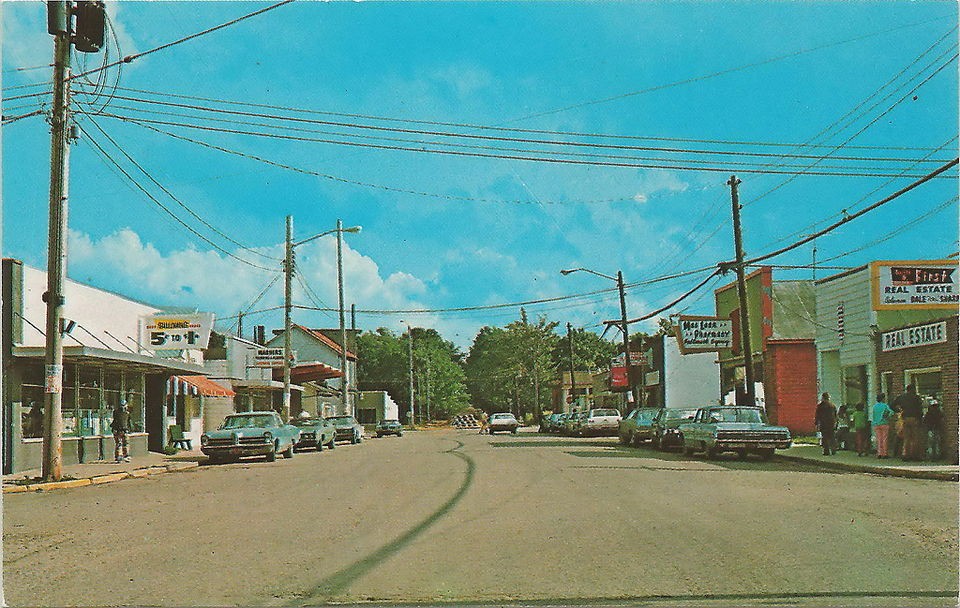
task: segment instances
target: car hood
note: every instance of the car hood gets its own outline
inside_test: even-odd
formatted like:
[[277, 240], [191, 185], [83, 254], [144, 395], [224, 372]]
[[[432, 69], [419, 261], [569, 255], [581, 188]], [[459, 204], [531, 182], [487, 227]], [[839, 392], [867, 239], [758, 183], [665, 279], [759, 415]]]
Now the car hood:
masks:
[[239, 438], [246, 437], [257, 437], [261, 436], [268, 431], [275, 435], [275, 431], [264, 428], [240, 428], [238, 429], [233, 429], [215, 430], [205, 433], [208, 438], [220, 439], [229, 438], [235, 436]]

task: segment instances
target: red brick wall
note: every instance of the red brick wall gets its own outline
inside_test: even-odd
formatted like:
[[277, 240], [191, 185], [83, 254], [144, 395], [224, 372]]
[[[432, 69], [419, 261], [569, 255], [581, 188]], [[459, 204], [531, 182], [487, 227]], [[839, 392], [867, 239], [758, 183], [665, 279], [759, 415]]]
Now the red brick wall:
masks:
[[817, 390], [817, 360], [815, 342], [811, 340], [768, 340], [764, 357], [765, 364], [764, 387], [768, 417], [772, 423], [788, 427], [793, 435], [815, 433], [814, 418], [818, 399]]
[[[905, 391], [904, 374], [905, 370], [940, 366], [941, 370], [941, 380], [943, 392], [943, 401], [941, 405], [945, 419], [945, 432], [946, 456], [954, 463], [958, 462], [958, 405], [960, 398], [958, 387], [960, 380], [960, 355], [957, 350], [960, 337], [958, 330], [958, 317], [947, 317], [947, 342], [939, 344], [920, 346], [885, 352], [881, 351], [881, 342], [877, 343], [877, 370], [879, 387], [879, 374], [892, 371], [891, 378], [892, 395], [888, 396], [889, 402]], [[937, 321], [929, 321], [923, 323], [906, 326], [911, 327], [932, 323]]]

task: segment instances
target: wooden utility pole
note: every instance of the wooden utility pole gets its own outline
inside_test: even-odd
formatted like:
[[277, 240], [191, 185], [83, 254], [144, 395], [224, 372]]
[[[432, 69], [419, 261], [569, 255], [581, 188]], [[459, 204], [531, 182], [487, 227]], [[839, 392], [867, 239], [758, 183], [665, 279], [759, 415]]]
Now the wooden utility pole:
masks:
[[283, 383], [283, 407], [282, 415], [285, 421], [290, 417], [291, 399], [292, 331], [291, 313], [292, 307], [292, 279], [294, 270], [293, 247], [293, 217], [289, 215], [286, 218], [284, 273], [284, 348]]
[[51, 159], [49, 201], [47, 289], [43, 296], [46, 306], [44, 429], [41, 469], [43, 480], [59, 481], [62, 477], [62, 411], [63, 343], [62, 323], [67, 252], [67, 229], [70, 134], [69, 124], [71, 35], [69, 2], [55, 2], [47, 10], [63, 10], [65, 26], [55, 34], [53, 88], [53, 107], [51, 119]]
[[742, 239], [738, 185], [742, 182], [733, 175], [727, 183], [731, 188], [733, 221], [736, 261], [736, 267], [737, 283], [740, 309], [741, 349], [744, 359], [747, 405], [755, 405], [756, 401], [754, 381], [754, 376], [747, 293], [745, 280], [744, 253]]
[[569, 369], [571, 377], [571, 392], [570, 390], [571, 403], [575, 403], [576, 384], [573, 354], [573, 349], [572, 326], [568, 321], [567, 326], [568, 348], [568, 355]]

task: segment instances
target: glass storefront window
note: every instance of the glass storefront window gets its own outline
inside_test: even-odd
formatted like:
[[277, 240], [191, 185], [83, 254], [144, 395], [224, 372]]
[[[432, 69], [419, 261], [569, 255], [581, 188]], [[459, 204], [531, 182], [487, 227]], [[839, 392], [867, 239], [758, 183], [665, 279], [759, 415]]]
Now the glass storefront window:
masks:
[[907, 384], [915, 384], [917, 394], [926, 401], [934, 399], [942, 403], [943, 397], [941, 371], [938, 367], [937, 369], [913, 370], [907, 370], [906, 375]]

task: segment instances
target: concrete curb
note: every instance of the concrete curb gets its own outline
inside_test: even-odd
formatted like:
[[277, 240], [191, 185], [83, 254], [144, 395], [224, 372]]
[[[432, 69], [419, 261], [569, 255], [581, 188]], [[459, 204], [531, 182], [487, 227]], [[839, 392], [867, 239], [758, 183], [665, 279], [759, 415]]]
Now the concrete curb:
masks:
[[165, 473], [180, 472], [196, 468], [200, 465], [196, 462], [176, 462], [163, 465], [146, 467], [126, 472], [119, 472], [100, 475], [92, 477], [65, 481], [17, 485], [11, 484], [4, 485], [2, 494], [48, 491], [110, 483], [130, 478], [142, 478], [153, 475]]
[[777, 457], [786, 460], [818, 465], [829, 469], [866, 473], [888, 476], [918, 479], [958, 482], [960, 475], [954, 472], [948, 472], [906, 469], [895, 467], [881, 467], [838, 462], [833, 462], [815, 458], [811, 458], [803, 456], [789, 455], [778, 453]]

